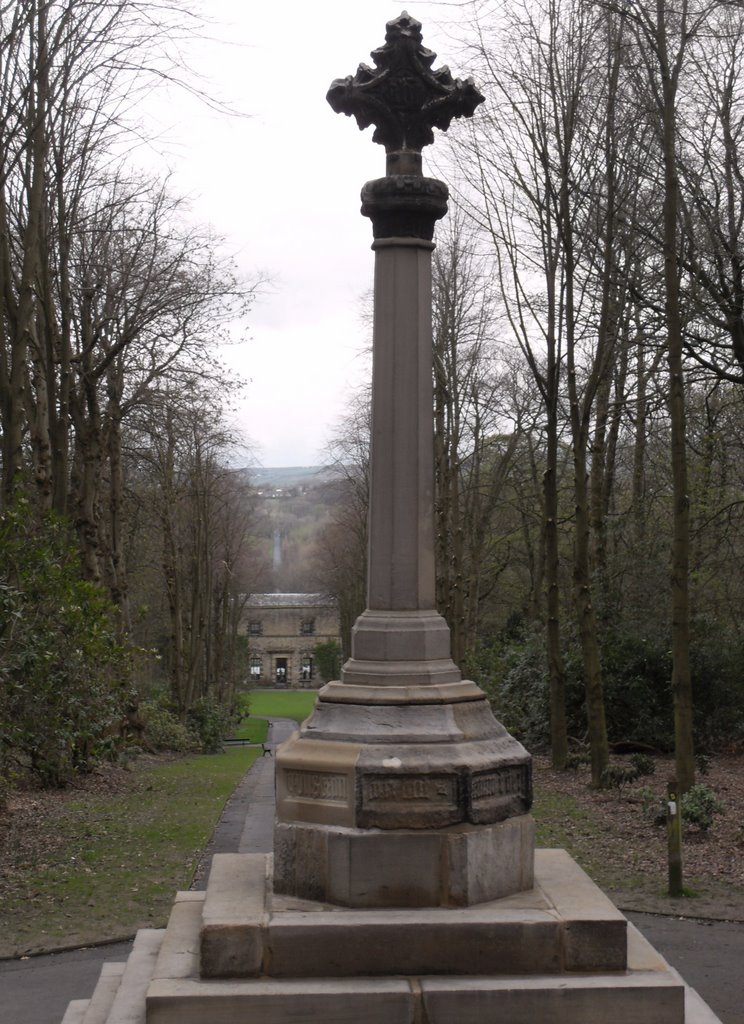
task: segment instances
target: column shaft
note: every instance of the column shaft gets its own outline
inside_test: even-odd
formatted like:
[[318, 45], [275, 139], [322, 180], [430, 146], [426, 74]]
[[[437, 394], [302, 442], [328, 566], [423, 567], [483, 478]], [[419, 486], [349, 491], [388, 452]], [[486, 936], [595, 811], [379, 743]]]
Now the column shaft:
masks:
[[410, 611], [435, 608], [433, 431], [432, 422], [431, 242], [416, 239], [385, 239], [376, 242], [372, 430], [368, 606], [371, 610]]

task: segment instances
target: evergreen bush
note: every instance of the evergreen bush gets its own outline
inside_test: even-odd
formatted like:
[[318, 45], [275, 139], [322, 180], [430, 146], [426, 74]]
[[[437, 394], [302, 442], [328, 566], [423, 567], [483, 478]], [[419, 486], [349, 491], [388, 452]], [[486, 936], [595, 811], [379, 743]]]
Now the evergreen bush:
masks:
[[130, 694], [131, 656], [119, 639], [114, 608], [101, 588], [82, 578], [78, 555], [70, 537], [70, 524], [57, 516], [36, 514], [29, 502], [20, 496], [0, 517], [0, 774], [7, 789], [16, 770], [31, 770], [44, 785], [63, 786], [79, 771], [88, 770], [98, 754], [106, 750], [106, 736], [118, 736], [118, 726]]
[[141, 703], [139, 707], [140, 714], [144, 723], [144, 742], [151, 751], [194, 752], [199, 749], [199, 741], [192, 731], [183, 723], [179, 720], [178, 716], [163, 703], [156, 700], [148, 700]]
[[683, 821], [694, 825], [702, 831], [707, 831], [711, 826], [716, 814], [723, 812], [724, 808], [711, 789], [706, 785], [699, 783], [692, 786], [681, 798], [680, 807]]

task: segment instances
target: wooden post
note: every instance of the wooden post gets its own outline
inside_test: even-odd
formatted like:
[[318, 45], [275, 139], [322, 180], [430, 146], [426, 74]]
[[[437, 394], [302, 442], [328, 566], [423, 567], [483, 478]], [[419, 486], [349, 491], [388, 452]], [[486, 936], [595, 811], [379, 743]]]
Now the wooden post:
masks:
[[668, 784], [667, 791], [667, 821], [668, 843], [668, 896], [673, 897], [684, 896], [682, 878], [682, 850], [681, 813], [678, 789], [676, 779], [671, 779]]

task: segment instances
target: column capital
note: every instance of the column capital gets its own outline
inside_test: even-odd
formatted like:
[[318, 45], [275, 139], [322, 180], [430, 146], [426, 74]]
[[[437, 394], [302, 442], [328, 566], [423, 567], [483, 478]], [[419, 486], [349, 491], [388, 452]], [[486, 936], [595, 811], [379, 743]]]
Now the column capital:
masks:
[[361, 213], [372, 220], [374, 238], [408, 237], [432, 241], [435, 223], [446, 214], [449, 193], [446, 185], [439, 180], [418, 175], [391, 175], [370, 181], [363, 186], [361, 194], [362, 203]]

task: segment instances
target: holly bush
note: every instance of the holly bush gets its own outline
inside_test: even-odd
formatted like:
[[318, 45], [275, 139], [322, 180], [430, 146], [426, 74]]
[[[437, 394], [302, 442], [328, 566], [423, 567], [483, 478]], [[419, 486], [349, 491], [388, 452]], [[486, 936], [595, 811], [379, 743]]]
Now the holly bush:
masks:
[[50, 515], [37, 515], [27, 500], [19, 497], [0, 517], [0, 779], [7, 788], [16, 772], [30, 769], [44, 785], [62, 786], [77, 772], [88, 768], [108, 735], [115, 736], [129, 692], [130, 655], [119, 639], [113, 607], [102, 588], [82, 578], [78, 556], [66, 520]]

